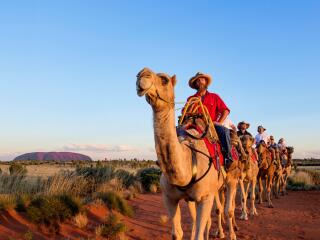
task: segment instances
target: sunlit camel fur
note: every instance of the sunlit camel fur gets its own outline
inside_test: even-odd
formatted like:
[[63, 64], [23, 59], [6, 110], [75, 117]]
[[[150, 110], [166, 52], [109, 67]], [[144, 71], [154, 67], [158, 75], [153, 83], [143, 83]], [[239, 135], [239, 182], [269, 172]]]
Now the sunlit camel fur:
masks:
[[[155, 146], [156, 151], [162, 173], [160, 182], [162, 190], [164, 203], [168, 211], [169, 217], [172, 223], [172, 238], [178, 240], [183, 239], [183, 231], [181, 227], [181, 214], [179, 204], [180, 199], [194, 200], [195, 204], [189, 204], [191, 209], [195, 206], [196, 210], [195, 222], [192, 237], [197, 240], [204, 240], [206, 226], [210, 221], [210, 216], [214, 199], [218, 199], [218, 189], [222, 180], [219, 180], [218, 172], [213, 166], [203, 179], [184, 191], [180, 191], [176, 186], [185, 186], [191, 181], [192, 175], [192, 152], [189, 146], [190, 141], [179, 142], [177, 137], [175, 125], [174, 98], [174, 87], [176, 83], [175, 75], [171, 77], [166, 74], [157, 74], [146, 67], [137, 74], [136, 89], [139, 96], [145, 96], [153, 111], [153, 119]], [[208, 168], [208, 163], [209, 159], [201, 153], [195, 152], [197, 160], [197, 179], [205, 173]], [[204, 142], [200, 140], [193, 143], [192, 147], [205, 153], [209, 154]]]
[[294, 152], [294, 148], [292, 147], [287, 147], [287, 154], [286, 152], [287, 158], [287, 162], [283, 167], [283, 176], [282, 191], [283, 195], [288, 193], [286, 191], [287, 184], [287, 180], [291, 173], [292, 167], [292, 156]]
[[[259, 171], [258, 162], [252, 160], [255, 155], [255, 151], [253, 147], [254, 142], [254, 138], [249, 135], [245, 135], [241, 137], [242, 145], [246, 154], [245, 161], [241, 161], [242, 168], [241, 177], [239, 181], [242, 195], [241, 203], [242, 205], [242, 213], [240, 219], [244, 220], [248, 220], [247, 200], [250, 187], [251, 187], [250, 202], [250, 216], [258, 215], [255, 205], [255, 191], [257, 180], [257, 176]], [[245, 186], [245, 182], [248, 184]]]
[[273, 179], [274, 173], [276, 169], [276, 165], [275, 165], [271, 155], [273, 155], [269, 151], [264, 141], [262, 141], [258, 144], [257, 148], [257, 152], [259, 157], [259, 171], [258, 175], [259, 189], [259, 203], [262, 203], [263, 201], [262, 195], [264, 187], [263, 186], [263, 180], [265, 180], [265, 186], [266, 198], [268, 202], [268, 207], [273, 208], [273, 205], [271, 199], [271, 190], [273, 182]]

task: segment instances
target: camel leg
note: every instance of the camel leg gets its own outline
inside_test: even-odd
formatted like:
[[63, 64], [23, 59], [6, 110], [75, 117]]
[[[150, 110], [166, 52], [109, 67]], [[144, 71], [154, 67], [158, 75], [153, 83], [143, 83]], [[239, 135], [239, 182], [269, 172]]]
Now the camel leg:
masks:
[[[224, 186], [220, 192], [221, 199], [221, 203], [222, 209], [225, 209], [225, 204], [226, 200], [225, 199], [226, 193], [226, 189]], [[224, 211], [221, 211], [221, 217], [222, 223], [226, 223], [225, 218]]]
[[193, 240], [195, 239], [195, 235], [196, 223], [196, 209], [195, 202], [193, 201], [188, 201], [188, 206], [192, 221], [192, 227], [191, 238], [189, 239]]
[[[233, 226], [235, 231], [238, 231], [239, 229], [239, 228], [236, 222], [235, 214], [233, 214]], [[233, 197], [233, 208], [235, 211], [236, 205], [236, 198], [237, 186], [235, 192], [235, 193]]]
[[260, 176], [258, 180], [259, 182], [258, 181], [259, 185], [259, 202], [257, 203], [261, 204], [263, 201], [262, 197], [263, 187], [262, 179]]
[[183, 236], [183, 231], [181, 227], [181, 213], [180, 211], [179, 202], [175, 200], [170, 199], [166, 194], [163, 194], [163, 196], [164, 202], [168, 211], [168, 214], [170, 219], [172, 223], [172, 239], [175, 240], [182, 240]]
[[241, 199], [242, 211], [240, 219], [243, 220], [248, 220], [247, 211], [247, 195], [245, 190], [244, 185], [243, 179], [240, 179], [239, 183], [241, 191], [242, 198]]
[[210, 229], [212, 221], [211, 218], [211, 212], [207, 222], [205, 230], [205, 240], [209, 240]]
[[225, 238], [225, 235], [222, 226], [222, 216], [223, 208], [220, 201], [219, 193], [216, 193], [214, 198], [216, 207], [217, 220], [218, 228], [214, 235], [219, 238]]
[[272, 182], [273, 176], [268, 176], [268, 179], [266, 180], [267, 194], [268, 206], [269, 208], [273, 208], [273, 205], [271, 199], [271, 194]]
[[203, 198], [200, 202], [196, 203], [197, 212], [196, 219], [196, 235], [195, 239], [198, 240], [204, 240], [204, 232], [210, 217], [211, 217], [211, 213], [214, 197], [215, 196], [209, 195], [207, 197]]
[[250, 214], [253, 218], [254, 215], [258, 216], [257, 209], [256, 211], [255, 204], [255, 194], [256, 180], [257, 182], [256, 177], [253, 177], [253, 180], [250, 182], [252, 182], [251, 186], [252, 184], [251, 190], [252, 188], [251, 193], [250, 199], [251, 201], [251, 205]]
[[233, 223], [234, 211], [234, 206], [233, 202], [234, 196], [236, 193], [236, 185], [237, 187], [236, 181], [231, 180], [227, 185], [227, 205], [225, 210], [228, 218], [228, 223], [230, 240], [236, 240], [236, 235], [234, 231]]

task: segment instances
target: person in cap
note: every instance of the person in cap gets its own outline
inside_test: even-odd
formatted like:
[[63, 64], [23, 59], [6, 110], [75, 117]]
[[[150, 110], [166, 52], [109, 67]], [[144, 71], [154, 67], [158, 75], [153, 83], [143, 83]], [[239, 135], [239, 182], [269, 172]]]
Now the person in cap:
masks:
[[271, 152], [274, 160], [275, 158], [276, 160], [276, 149], [278, 148], [278, 144], [275, 142], [274, 138], [275, 137], [271, 135], [269, 139], [270, 143], [269, 141], [269, 149]]
[[244, 121], [242, 121], [238, 123], [237, 128], [238, 128], [237, 135], [240, 137], [246, 135], [248, 135], [252, 137], [252, 134], [246, 130], [250, 127], [250, 124]]
[[224, 156], [226, 170], [230, 166], [233, 160], [232, 159], [231, 148], [230, 129], [223, 126], [226, 119], [230, 112], [230, 110], [223, 101], [218, 94], [210, 92], [207, 90], [212, 81], [212, 77], [207, 74], [201, 73], [199, 72], [189, 80], [189, 86], [197, 91], [196, 93], [188, 98], [188, 101], [192, 97], [200, 97], [202, 102], [207, 108], [211, 118], [215, 125], [215, 128], [221, 143], [222, 147], [222, 152]]
[[255, 137], [255, 143], [258, 144], [262, 141], [264, 141], [267, 145], [268, 146], [269, 146], [270, 140], [268, 135], [265, 131], [267, 130], [262, 126], [260, 124], [257, 129], [258, 133]]

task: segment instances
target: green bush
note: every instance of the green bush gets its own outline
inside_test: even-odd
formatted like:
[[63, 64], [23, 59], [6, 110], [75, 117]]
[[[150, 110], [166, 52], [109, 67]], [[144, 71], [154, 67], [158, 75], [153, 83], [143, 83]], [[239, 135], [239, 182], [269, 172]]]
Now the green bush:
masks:
[[118, 211], [124, 215], [127, 216], [132, 217], [133, 215], [133, 209], [128, 205], [127, 201], [117, 194], [115, 192], [109, 191], [110, 192], [106, 192], [97, 194], [97, 198], [100, 198], [107, 206], [110, 209]]
[[105, 237], [110, 240], [120, 240], [120, 234], [125, 232], [126, 230], [126, 226], [120, 221], [116, 215], [112, 214], [110, 214], [106, 220], [106, 222], [100, 226], [99, 233], [101, 236]]
[[127, 188], [130, 188], [128, 187], [133, 186], [136, 180], [136, 177], [131, 173], [125, 170], [121, 169], [120, 169], [115, 172], [116, 179], [117, 178], [122, 181], [123, 185]]
[[79, 213], [81, 209], [81, 204], [75, 199], [67, 195], [60, 195], [58, 196], [39, 196], [32, 200], [29, 205], [26, 209], [27, 214], [32, 222], [39, 224], [43, 224], [47, 226], [55, 232], [59, 232], [59, 222], [69, 219]]
[[114, 167], [110, 166], [100, 166], [96, 167], [80, 167], [76, 168], [76, 174], [92, 180], [97, 184], [105, 182], [110, 180], [115, 177], [115, 171]]
[[161, 173], [160, 169], [152, 167], [150, 168], [140, 169], [137, 173], [137, 179], [141, 182], [142, 186], [145, 191], [150, 191], [151, 184], [157, 186], [158, 189], [160, 185], [160, 179]]
[[25, 166], [21, 164], [17, 163], [14, 163], [10, 165], [9, 169], [10, 175], [23, 175], [23, 176], [27, 174], [27, 170]]

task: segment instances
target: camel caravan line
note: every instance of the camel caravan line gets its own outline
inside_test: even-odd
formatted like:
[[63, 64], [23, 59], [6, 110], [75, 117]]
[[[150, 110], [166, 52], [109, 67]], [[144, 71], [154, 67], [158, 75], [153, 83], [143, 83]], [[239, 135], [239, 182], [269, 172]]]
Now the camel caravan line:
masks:
[[[183, 231], [181, 225], [181, 213], [179, 205], [180, 200], [186, 200], [192, 219], [192, 226], [191, 239], [201, 240], [209, 238], [209, 232], [211, 225], [211, 213], [214, 203], [217, 215], [217, 229], [214, 236], [221, 238], [225, 237], [222, 223], [226, 220], [228, 224], [229, 238], [235, 240], [237, 227], [235, 215], [235, 202], [238, 183], [240, 187], [242, 212], [240, 219], [248, 221], [248, 215], [253, 216], [259, 215], [255, 206], [256, 188], [257, 183], [259, 190], [259, 203], [263, 202], [263, 191], [269, 207], [273, 207], [272, 200], [272, 193], [277, 199], [281, 192], [285, 193], [287, 178], [291, 171], [293, 147], [287, 147], [287, 163], [282, 165], [281, 154], [277, 148], [271, 150], [264, 141], [259, 142], [254, 149], [254, 138], [250, 135], [237, 136], [236, 131], [230, 130], [232, 162], [227, 166], [222, 153], [221, 139], [206, 107], [202, 102], [201, 97], [193, 97], [189, 98], [183, 109], [177, 127], [175, 123], [175, 102], [174, 87], [176, 83], [176, 77], [161, 73], [156, 73], [145, 67], [137, 75], [136, 87], [138, 96], [145, 96], [146, 100], [153, 110], [153, 119], [155, 146], [159, 166], [162, 172], [160, 183], [164, 200], [172, 225], [172, 239], [179, 240], [183, 239]], [[247, 201], [250, 193], [250, 207], [248, 212]]]

